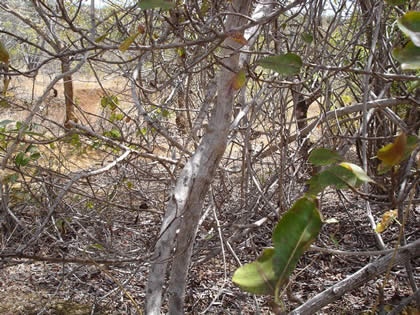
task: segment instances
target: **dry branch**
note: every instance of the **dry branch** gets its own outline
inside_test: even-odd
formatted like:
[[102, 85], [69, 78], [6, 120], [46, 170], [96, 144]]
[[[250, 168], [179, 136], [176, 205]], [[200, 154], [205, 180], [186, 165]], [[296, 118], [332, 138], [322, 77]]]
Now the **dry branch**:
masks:
[[[336, 110], [330, 111], [320, 116], [320, 118], [310, 124], [306, 127], [300, 131], [299, 135], [304, 136], [308, 134], [317, 126], [322, 123], [331, 119], [335, 119], [352, 113], [359, 112], [363, 110], [363, 103], [358, 103], [353, 105], [344, 107]], [[412, 101], [408, 99], [394, 98], [384, 99], [372, 101], [367, 102], [367, 110], [374, 108], [385, 108], [398, 105], [412, 103]], [[257, 158], [262, 159], [267, 157], [278, 150], [282, 147], [296, 140], [299, 134], [293, 134], [284, 141], [278, 144], [274, 144], [264, 151], [258, 154], [254, 159]]]
[[361, 286], [369, 281], [374, 279], [379, 275], [385, 272], [390, 267], [388, 266], [402, 265], [413, 258], [420, 256], [420, 239], [400, 248], [396, 253], [394, 258], [394, 253], [392, 253], [367, 265], [349, 277], [337, 283], [331, 287], [312, 298], [288, 314], [297, 315], [313, 314], [325, 306], [337, 300], [346, 293]]

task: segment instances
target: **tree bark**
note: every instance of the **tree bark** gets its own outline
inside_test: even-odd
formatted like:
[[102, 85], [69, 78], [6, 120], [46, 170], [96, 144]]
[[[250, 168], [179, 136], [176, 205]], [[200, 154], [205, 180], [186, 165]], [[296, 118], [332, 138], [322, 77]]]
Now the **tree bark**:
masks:
[[[73, 83], [71, 75], [65, 75], [63, 78], [64, 93], [65, 99], [65, 115], [64, 126], [67, 128], [71, 128], [69, 121], [77, 122], [74, 112], [74, 104], [73, 99], [74, 101]], [[68, 57], [63, 57], [61, 60], [61, 65], [63, 74], [70, 71], [70, 61]]]
[[[146, 314], [159, 314], [162, 303], [162, 293], [168, 261], [172, 250], [175, 244], [174, 238], [176, 237], [176, 249], [174, 254], [168, 287], [169, 303], [169, 314], [183, 314], [186, 280], [193, 246], [203, 203], [212, 179], [225, 150], [231, 121], [234, 93], [231, 82], [234, 75], [229, 69], [238, 70], [238, 64], [239, 54], [237, 50], [241, 45], [227, 37], [223, 43], [224, 66], [218, 76], [216, 101], [206, 133], [196, 151], [186, 164], [178, 179], [170, 200], [158, 240], [155, 247], [154, 259], [150, 271], [146, 295]], [[243, 14], [248, 14], [250, 0], [233, 0], [232, 5], [232, 11]], [[226, 22], [226, 29], [230, 30], [246, 22], [246, 20], [236, 15], [229, 15]], [[179, 227], [178, 236], [176, 231]]]

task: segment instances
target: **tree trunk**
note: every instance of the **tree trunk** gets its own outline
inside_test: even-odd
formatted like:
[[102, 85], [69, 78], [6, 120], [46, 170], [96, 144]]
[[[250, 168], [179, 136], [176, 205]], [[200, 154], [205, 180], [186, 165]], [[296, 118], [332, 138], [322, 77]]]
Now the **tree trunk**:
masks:
[[[224, 66], [218, 75], [217, 96], [216, 103], [213, 109], [207, 130], [199, 146], [182, 171], [172, 194], [161, 229], [160, 235], [155, 247], [154, 260], [151, 267], [148, 282], [146, 300], [146, 314], [160, 314], [163, 286], [165, 282], [167, 266], [176, 239], [176, 248], [173, 258], [168, 287], [169, 303], [169, 314], [183, 314], [186, 280], [193, 246], [203, 203], [213, 176], [225, 149], [231, 120], [234, 95], [231, 82], [234, 75], [229, 69], [237, 70], [239, 55], [237, 50], [241, 45], [227, 37], [223, 44], [223, 54], [227, 57], [223, 60]], [[248, 14], [250, 0], [234, 0], [232, 3], [233, 11], [243, 14]], [[229, 15], [226, 22], [226, 30], [230, 30], [247, 21], [235, 15]], [[179, 235], [175, 233], [179, 227]]]
[[[73, 99], [74, 99], [72, 75], [65, 75], [63, 78], [64, 93], [65, 99], [65, 117], [64, 124], [65, 128], [71, 128], [69, 121], [77, 122], [74, 112], [74, 104]], [[63, 74], [70, 71], [70, 61], [68, 57], [62, 57], [61, 62], [62, 72]]]

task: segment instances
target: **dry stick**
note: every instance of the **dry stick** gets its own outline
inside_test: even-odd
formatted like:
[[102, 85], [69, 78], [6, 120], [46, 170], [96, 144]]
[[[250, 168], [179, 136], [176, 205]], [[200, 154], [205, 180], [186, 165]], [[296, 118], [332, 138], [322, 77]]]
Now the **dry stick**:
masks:
[[209, 195], [211, 199], [212, 206], [211, 206], [214, 218], [216, 225], [221, 247], [223, 261], [224, 271], [224, 277], [223, 282], [217, 293], [214, 297], [213, 299], [206, 309], [199, 314], [206, 314], [223, 292], [223, 290], [227, 282], [227, 275], [226, 258], [224, 246], [224, 242], [225, 242], [221, 229], [220, 221], [218, 219], [217, 214], [215, 209], [216, 207], [214, 200], [214, 197], [212, 191]]
[[[93, 263], [91, 259], [87, 260], [86, 259], [70, 258], [59, 258], [43, 256], [33, 255], [29, 255], [18, 253], [7, 253], [3, 254], [0, 254], [0, 262], [26, 263], [29, 261], [39, 261], [53, 263], [72, 263], [86, 265], [92, 265]], [[122, 259], [95, 259], [95, 263], [106, 265], [116, 265], [124, 263], [142, 263], [147, 260], [150, 259], [151, 255], [140, 258]], [[9, 261], [8, 258], [11, 258], [15, 260]]]
[[41, 225], [37, 230], [33, 236], [25, 245], [21, 246], [17, 249], [17, 252], [23, 252], [27, 247], [35, 242], [39, 237], [46, 226], [49, 220], [57, 207], [62, 200], [73, 184], [83, 178], [85, 178], [103, 173], [111, 169], [118, 163], [122, 161], [129, 156], [132, 152], [131, 150], [127, 150], [120, 156], [112, 162], [101, 168], [88, 172], [83, 171], [75, 174], [71, 179], [64, 187], [58, 196], [55, 200], [53, 206], [49, 207], [49, 211], [47, 215]]
[[[410, 201], [407, 206], [405, 211], [406, 212], [402, 214], [403, 216], [397, 241], [397, 244], [393, 255], [396, 255], [398, 247], [399, 246], [404, 243], [405, 238], [404, 237], [404, 232], [407, 221], [410, 206], [414, 197], [415, 189], [413, 185], [410, 196]], [[393, 260], [395, 256], [393, 256], [386, 271], [385, 278], [380, 289], [381, 294], [377, 297], [372, 313], [375, 314], [377, 306], [381, 302], [380, 299], [383, 295], [384, 288], [385, 288], [388, 282], [391, 269], [393, 265]], [[404, 263], [406, 268], [409, 279], [412, 286], [413, 292], [417, 292], [417, 287], [415, 281], [411, 281], [413, 277], [411, 264], [409, 259]], [[403, 211], [401, 208], [399, 211]]]
[[[411, 171], [414, 160], [420, 150], [418, 147], [412, 154], [410, 159], [408, 161], [403, 176], [404, 180], [401, 186], [397, 201], [398, 203], [398, 210], [403, 218], [402, 226], [400, 228], [400, 232], [397, 243], [403, 246], [406, 245], [406, 239], [405, 228], [408, 217], [410, 207], [413, 203], [416, 188], [414, 184], [411, 188], [412, 189], [407, 191], [411, 193], [410, 194], [409, 202], [405, 209], [405, 213], [401, 213], [404, 205], [403, 202], [406, 197], [404, 192], [406, 187], [410, 171]], [[405, 267], [406, 267], [408, 278], [413, 292], [417, 292], [419, 290], [414, 277], [413, 273], [413, 269], [411, 263], [407, 262]], [[420, 296], [417, 296], [416, 301], [418, 309], [420, 307]]]
[[[376, 44], [378, 40], [381, 23], [381, 19], [383, 8], [383, 4], [381, 1], [378, 6], [374, 10], [372, 13], [372, 18], [376, 13], [376, 27], [371, 41], [370, 54], [364, 71], [370, 72], [372, 69], [373, 57], [375, 56], [376, 48]], [[363, 101], [361, 135], [362, 137], [366, 138], [368, 133], [367, 129], [368, 121], [368, 110], [367, 105], [369, 97], [369, 83], [370, 75], [366, 74], [363, 79]], [[386, 247], [384, 242], [380, 234], [375, 231], [376, 227], [376, 224], [371, 211], [371, 206], [369, 200], [366, 200], [366, 215], [374, 232], [375, 239], [377, 244], [380, 249], [385, 249]], [[361, 153], [364, 172], [368, 172], [367, 142], [367, 140], [361, 140]], [[363, 192], [368, 193], [368, 183], [364, 183], [362, 187], [363, 187]]]
[[408, 245], [400, 248], [395, 255], [391, 253], [380, 259], [367, 265], [352, 275], [320, 293], [288, 314], [295, 315], [308, 315], [313, 314], [321, 309], [325, 306], [337, 300], [347, 292], [359, 287], [365, 283], [375, 278], [380, 274], [386, 272], [392, 260], [392, 266], [403, 264], [413, 258], [420, 256], [420, 240], [416, 240]]
[[[132, 296], [131, 295], [118, 280], [114, 277], [104, 268], [99, 265], [95, 260], [91, 259], [91, 260], [95, 266], [107, 275], [113, 281], [117, 284], [120, 289], [129, 299], [137, 310], [138, 314], [142, 315], [143, 314], [139, 306]], [[87, 258], [90, 258], [89, 255], [85, 254], [89, 257]]]
[[418, 289], [414, 294], [408, 297], [403, 299], [400, 304], [391, 311], [388, 315], [395, 315], [402, 314], [402, 312], [405, 306], [409, 304], [413, 299], [419, 299], [420, 297], [420, 289]]
[[136, 154], [141, 157], [149, 159], [158, 161], [162, 163], [178, 164], [180, 160], [176, 160], [156, 155], [151, 153], [141, 152], [137, 150], [133, 149], [130, 148], [120, 143], [119, 142], [109, 138], [101, 135], [86, 127], [77, 123], [71, 122], [70, 123], [72, 126], [85, 132], [89, 135], [96, 138], [106, 142], [112, 145], [122, 149], [126, 151], [129, 151]]

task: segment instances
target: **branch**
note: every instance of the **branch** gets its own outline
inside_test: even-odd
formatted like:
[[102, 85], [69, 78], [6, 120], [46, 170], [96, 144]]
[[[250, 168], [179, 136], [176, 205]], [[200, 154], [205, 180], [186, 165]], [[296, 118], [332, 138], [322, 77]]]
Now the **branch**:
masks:
[[337, 283], [331, 287], [312, 298], [288, 314], [297, 315], [313, 314], [321, 309], [325, 306], [335, 301], [348, 292], [375, 278], [386, 271], [389, 266], [401, 265], [413, 258], [420, 256], [420, 240], [416, 240], [408, 245], [402, 247], [395, 253], [391, 253], [380, 259], [367, 265], [349, 277]]
[[[296, 140], [300, 136], [304, 136], [308, 134], [317, 126], [322, 123], [331, 119], [335, 119], [356, 112], [363, 111], [363, 103], [356, 103], [356, 104], [349, 106], [344, 107], [339, 109], [330, 111], [322, 115], [315, 121], [310, 124], [306, 127], [301, 130], [299, 134], [294, 134], [289, 137], [280, 143], [271, 145], [268, 149], [259, 153], [254, 157], [254, 161], [258, 158], [262, 159], [267, 157], [278, 150], [282, 147]], [[413, 103], [413, 101], [409, 99], [403, 98], [388, 98], [390, 99], [385, 99], [370, 101], [366, 103], [367, 107], [367, 110], [374, 108], [384, 108], [409, 103]]]
[[30, 255], [19, 253], [12, 253], [8, 254], [0, 254], [1, 262], [10, 262], [7, 258], [11, 258], [18, 259], [11, 262], [15, 263], [27, 263], [27, 260], [32, 261], [40, 261], [54, 263], [73, 263], [87, 265], [99, 264], [108, 265], [118, 265], [124, 263], [142, 263], [150, 258], [150, 255], [141, 258], [121, 259], [97, 259], [93, 258], [89, 259], [67, 258], [60, 258], [44, 256], [34, 255]]

